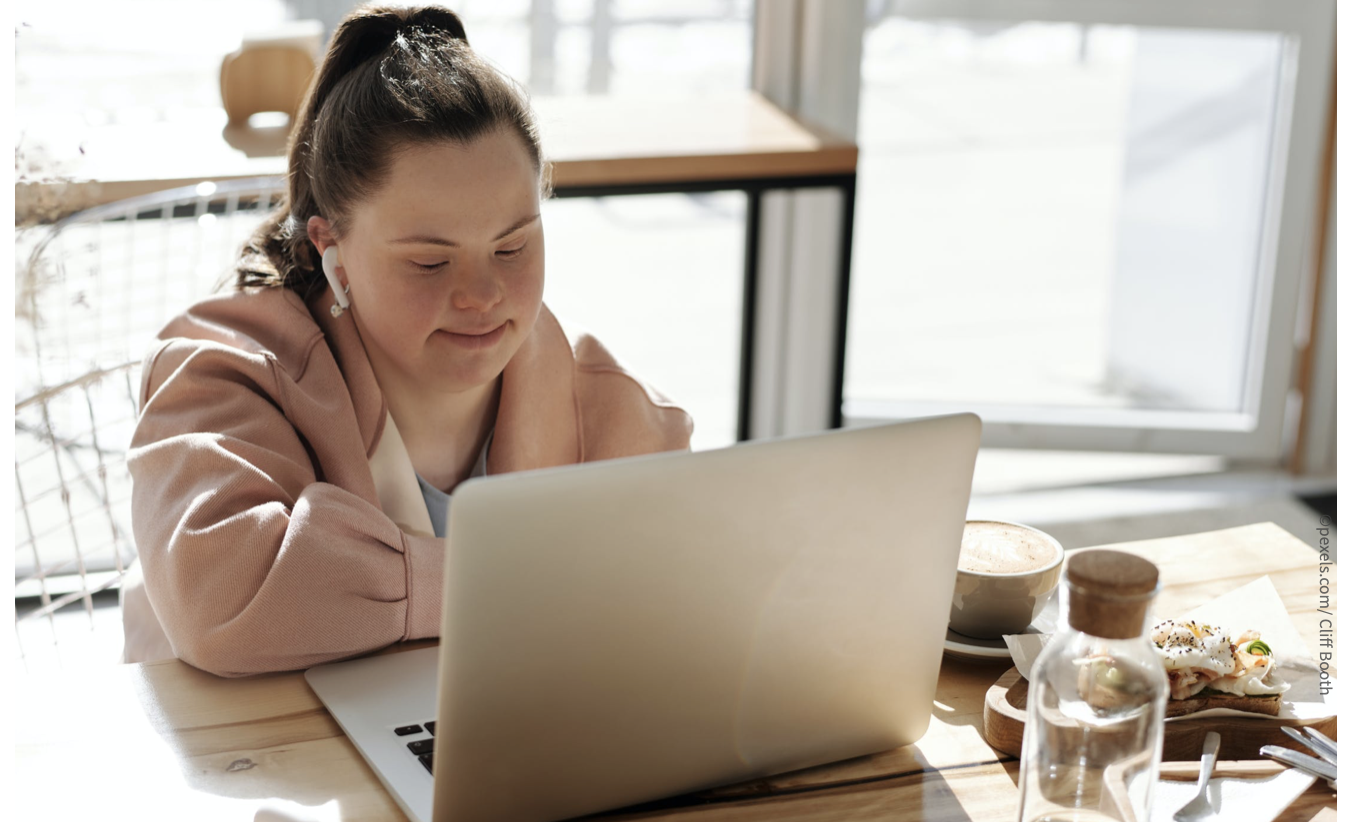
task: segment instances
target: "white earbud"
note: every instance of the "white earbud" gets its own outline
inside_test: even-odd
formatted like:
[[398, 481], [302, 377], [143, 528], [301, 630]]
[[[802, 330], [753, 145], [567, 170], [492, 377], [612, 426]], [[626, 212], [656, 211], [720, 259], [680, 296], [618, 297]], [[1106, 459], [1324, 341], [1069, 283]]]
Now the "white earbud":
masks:
[[350, 307], [350, 301], [347, 296], [347, 288], [342, 287], [337, 275], [337, 269], [339, 264], [338, 251], [335, 245], [331, 245], [322, 255], [322, 268], [325, 276], [335, 294], [336, 302], [331, 308], [331, 315], [336, 318], [341, 316], [344, 310]]

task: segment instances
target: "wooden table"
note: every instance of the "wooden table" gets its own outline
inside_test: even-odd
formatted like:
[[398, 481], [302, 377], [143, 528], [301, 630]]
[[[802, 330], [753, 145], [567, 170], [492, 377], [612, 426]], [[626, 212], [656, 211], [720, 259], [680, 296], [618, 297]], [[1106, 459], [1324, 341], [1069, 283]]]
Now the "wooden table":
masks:
[[[565, 191], [605, 187], [671, 185], [728, 181], [831, 177], [855, 174], [858, 153], [856, 145], [790, 116], [754, 92], [742, 91], [698, 96], [646, 96], [639, 98], [612, 96], [544, 97], [532, 100], [556, 187]], [[66, 122], [44, 134], [41, 123], [27, 130], [25, 143], [42, 145], [53, 159], [42, 178], [15, 181], [16, 221], [38, 214], [49, 219], [101, 204], [201, 182], [285, 175], [287, 128], [242, 129], [229, 127], [224, 110], [195, 109], [179, 112], [165, 122], [76, 128]]]
[[[297, 672], [226, 681], [174, 661], [124, 667], [89, 681], [48, 677], [19, 681], [15, 697], [18, 818], [37, 818], [53, 808], [62, 819], [121, 817], [134, 810], [145, 819], [252, 819], [256, 809], [271, 797], [316, 807], [316, 819], [404, 820], [400, 811]], [[944, 661], [929, 730], [917, 744], [888, 752], [600, 816], [611, 819], [771, 820], [1010, 820], [1017, 809], [1018, 760], [994, 752], [980, 737], [984, 692], [1008, 666]], [[1115, 546], [1144, 555], [1161, 566], [1164, 585], [1156, 612], [1181, 613], [1267, 573], [1311, 647], [1316, 647], [1318, 566], [1313, 549], [1271, 523], [1209, 533]], [[1337, 802], [1322, 781], [1279, 818], [1285, 822], [1314, 819]], [[1336, 589], [1329, 609], [1336, 611]]]

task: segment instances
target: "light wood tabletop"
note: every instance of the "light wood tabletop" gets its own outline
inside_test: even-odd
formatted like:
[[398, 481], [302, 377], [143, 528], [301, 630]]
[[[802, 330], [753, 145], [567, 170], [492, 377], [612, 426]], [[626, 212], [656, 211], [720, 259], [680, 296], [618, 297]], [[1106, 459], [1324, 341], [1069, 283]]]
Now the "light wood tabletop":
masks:
[[[257, 809], [277, 799], [310, 807], [316, 820], [402, 820], [404, 816], [297, 672], [232, 680], [217, 678], [177, 661], [125, 666], [93, 677], [51, 676], [18, 679], [15, 695], [17, 818], [93, 818], [134, 814], [147, 819], [253, 819]], [[1011, 820], [1016, 812], [1018, 760], [992, 751], [980, 735], [984, 695], [1008, 666], [944, 660], [928, 732], [917, 744], [886, 752], [600, 816], [611, 819], [772, 820]], [[1267, 574], [1311, 648], [1317, 647], [1321, 576], [1318, 555], [1304, 542], [1270, 522], [1228, 530], [1113, 546], [1148, 557], [1161, 568], [1163, 587], [1154, 613], [1181, 613]], [[1285, 822], [1313, 819], [1336, 807], [1336, 796], [1320, 781], [1279, 818]], [[1269, 773], [1272, 765], [1226, 766], [1235, 773]], [[1330, 610], [1336, 613], [1335, 569], [1329, 569]], [[1190, 780], [1196, 773], [1184, 767], [1169, 772]]]
[[[532, 101], [540, 127], [544, 151], [553, 165], [553, 183], [558, 187], [634, 186], [854, 174], [858, 155], [855, 144], [795, 119], [753, 91], [741, 91], [697, 97], [660, 97], [588, 96], [540, 98]], [[49, 219], [99, 204], [201, 182], [286, 174], [286, 128], [247, 129], [228, 126], [224, 110], [192, 110], [161, 122], [84, 128], [81, 134], [44, 134], [39, 123], [26, 138], [53, 158], [50, 173], [39, 179], [15, 181], [16, 221], [36, 215]]]

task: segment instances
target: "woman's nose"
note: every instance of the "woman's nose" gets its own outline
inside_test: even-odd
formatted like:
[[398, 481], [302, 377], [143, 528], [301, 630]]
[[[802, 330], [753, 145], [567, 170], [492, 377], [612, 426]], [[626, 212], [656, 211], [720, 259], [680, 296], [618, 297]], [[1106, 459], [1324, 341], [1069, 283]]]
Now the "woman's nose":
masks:
[[457, 274], [461, 275], [454, 278], [451, 298], [453, 307], [459, 310], [471, 310], [486, 312], [495, 306], [502, 298], [502, 290], [497, 279], [487, 267], [477, 266], [472, 268], [464, 267]]

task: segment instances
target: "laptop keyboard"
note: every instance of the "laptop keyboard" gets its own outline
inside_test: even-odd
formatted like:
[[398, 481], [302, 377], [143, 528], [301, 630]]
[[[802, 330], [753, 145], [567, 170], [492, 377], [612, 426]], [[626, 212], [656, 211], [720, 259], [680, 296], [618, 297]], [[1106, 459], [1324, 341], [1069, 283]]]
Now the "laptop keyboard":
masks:
[[[413, 740], [407, 744], [408, 749], [414, 754], [427, 770], [429, 774], [433, 773], [433, 764], [434, 742], [432, 738]], [[429, 721], [419, 725], [418, 724], [396, 727], [393, 732], [400, 737], [426, 733], [431, 737], [435, 737], [435, 721]]]

